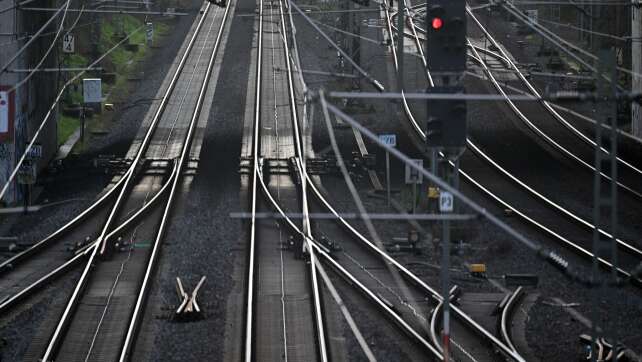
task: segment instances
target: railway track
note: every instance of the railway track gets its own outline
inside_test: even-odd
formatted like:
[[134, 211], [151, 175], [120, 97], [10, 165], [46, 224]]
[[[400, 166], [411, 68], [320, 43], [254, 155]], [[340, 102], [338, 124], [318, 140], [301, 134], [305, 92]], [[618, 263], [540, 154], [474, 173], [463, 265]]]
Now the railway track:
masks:
[[[38, 262], [35, 257], [45, 256], [44, 251], [82, 222], [93, 212], [106, 217], [97, 237], [89, 240], [66, 260], [59, 260], [60, 265], [38, 276], [24, 279], [22, 285], [0, 303], [1, 313], [29, 294], [37, 290], [85, 260], [85, 266], [73, 292], [51, 336], [34, 342], [31, 348], [41, 352], [41, 360], [83, 360], [101, 358], [112, 360], [128, 360], [135, 340], [151, 277], [171, 211], [174, 197], [180, 184], [181, 175], [187, 165], [189, 152], [230, 7], [219, 8], [206, 4], [159, 105], [145, 133], [131, 165], [111, 189], [85, 211], [53, 234], [27, 250], [2, 264], [4, 270], [16, 270], [23, 265]], [[150, 176], [143, 171], [151, 167], [155, 170]], [[157, 208], [160, 200], [164, 201], [162, 211]], [[95, 230], [88, 229], [86, 235], [95, 235]]]
[[[332, 256], [321, 243], [305, 232], [286, 216], [288, 210], [283, 208], [267, 187], [261, 175], [255, 175], [256, 182], [260, 183], [264, 193], [269, 199], [273, 207], [280, 213], [287, 224], [301, 237], [306, 239], [319, 254], [322, 260], [355, 286], [387, 315], [419, 344], [426, 348], [435, 358], [441, 359], [442, 357], [422, 334], [421, 329], [426, 327], [425, 319], [420, 323], [422, 312], [416, 308], [413, 312], [407, 313], [414, 308], [407, 304], [401, 308], [397, 309], [383, 296], [374, 292], [375, 288], [369, 287], [373, 282], [386, 285], [365, 271], [353, 257], [352, 261], [357, 267], [347, 265], [341, 260]], [[324, 205], [335, 213], [335, 217], [350, 230], [360, 236], [361, 240], [370, 246], [365, 249], [373, 251], [381, 257], [384, 263], [390, 263], [395, 265], [395, 272], [400, 273], [397, 269], [402, 268], [401, 274], [424, 287], [420, 294], [424, 294], [427, 290], [436, 300], [440, 298], [439, 294], [422, 282], [408, 270], [392, 259], [378, 247], [356, 232], [356, 230], [336, 213], [332, 207], [314, 185], [313, 181], [304, 168], [300, 167], [303, 176], [307, 181], [309, 189]], [[519, 360], [519, 356], [513, 354], [507, 346], [457, 308], [455, 308], [457, 316], [479, 333], [496, 345], [498, 349], [503, 351]], [[405, 300], [400, 297], [393, 292], [396, 301]], [[255, 196], [257, 192], [255, 186], [253, 193]], [[252, 209], [254, 215], [257, 209]], [[358, 277], [356, 271], [361, 271]], [[259, 135], [255, 134], [256, 140]], [[256, 144], [253, 148], [258, 149]], [[404, 317], [399, 314], [406, 314]]]
[[[315, 254], [303, 238], [287, 239], [287, 233], [257, 221], [256, 214], [261, 209], [269, 206], [270, 202], [259, 199], [262, 193], [268, 200], [274, 192], [277, 198], [272, 202], [282, 202], [288, 209], [299, 210], [307, 216], [307, 197], [298, 191], [306, 186], [286, 171], [284, 175], [273, 171], [273, 161], [285, 163], [285, 171], [292, 167], [290, 160], [299, 160], [304, 157], [298, 118], [299, 114], [292, 76], [286, 23], [283, 13], [285, 9], [281, 1], [262, 1], [258, 3], [258, 19], [253, 126], [252, 137], [252, 160], [250, 190], [250, 206], [252, 214], [249, 236], [244, 352], [245, 361], [281, 359], [307, 361], [327, 361], [329, 357]], [[297, 260], [284, 256], [284, 246], [291, 242], [296, 255], [301, 255], [306, 248], [310, 259], [309, 267]], [[305, 216], [300, 226], [307, 236], [310, 232], [310, 222]], [[278, 324], [281, 333], [273, 333]], [[266, 97], [265, 93], [273, 93], [273, 97]], [[277, 69], [288, 69], [285, 74]]]
[[[464, 169], [460, 169], [460, 174], [469, 182], [477, 187], [503, 207], [512, 211], [526, 221], [581, 257], [592, 259], [593, 255], [588, 246], [584, 246], [581, 242], [562, 235], [543, 223], [538, 221], [510, 203], [507, 199], [492, 191]], [[469, 148], [483, 160], [501, 173], [520, 188], [526, 191], [537, 200], [543, 203], [549, 208], [563, 215], [572, 223], [584, 229], [584, 233], [589, 236], [583, 240], [585, 245], [590, 239], [590, 233], [593, 229], [593, 224], [540, 193], [508, 171], [486, 153], [469, 138], [467, 142]], [[617, 240], [619, 249], [630, 256], [626, 261], [626, 266], [618, 268], [618, 273], [624, 278], [628, 279], [635, 285], [642, 285], [640, 278], [631, 278], [630, 270], [636, 267], [642, 259], [638, 245], [629, 241]], [[491, 71], [482, 60], [476, 47], [469, 43], [469, 47], [473, 53], [472, 58], [482, 66], [486, 74], [492, 79], [495, 86], [507, 98], [507, 102], [512, 103], [498, 82], [494, 78]], [[407, 117], [420, 138], [425, 140], [425, 134], [409, 109], [404, 106]], [[513, 104], [512, 108], [521, 119], [535, 127], [528, 117]], [[598, 257], [598, 263], [606, 269], [612, 268], [612, 264], [606, 257]], [[574, 159], [581, 160], [570, 151], [560, 146], [564, 151]], [[423, 32], [423, 28], [406, 34], [414, 38], [414, 34]], [[622, 188], [635, 195], [636, 191], [622, 184]], [[600, 229], [600, 233], [607, 237], [610, 235], [609, 231]], [[411, 8], [419, 8], [423, 5], [417, 5]], [[390, 30], [396, 29], [390, 24]], [[414, 22], [409, 23], [413, 27]], [[477, 21], [478, 26], [482, 25]]]

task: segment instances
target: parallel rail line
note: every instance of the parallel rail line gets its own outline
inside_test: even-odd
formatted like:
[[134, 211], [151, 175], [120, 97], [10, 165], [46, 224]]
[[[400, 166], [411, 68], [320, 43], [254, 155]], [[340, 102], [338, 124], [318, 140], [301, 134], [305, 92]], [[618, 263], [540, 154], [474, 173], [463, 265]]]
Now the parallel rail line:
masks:
[[[593, 253], [542, 224], [527, 215], [492, 192], [476, 180], [462, 169], [460, 169], [460, 174], [467, 180], [504, 207], [511, 210], [524, 219], [574, 251], [579, 254], [588, 258], [593, 258]], [[593, 226], [590, 223], [560, 206], [553, 201], [536, 192], [533, 188], [521, 181], [501, 167], [478, 147], [468, 138], [467, 141], [468, 147], [481, 157], [510, 178], [514, 182], [557, 211], [592, 230]], [[638, 257], [642, 256], [640, 249], [628, 242], [617, 239], [618, 245], [620, 248]], [[421, 139], [425, 139], [425, 134], [411, 112], [406, 109], [406, 114], [416, 132]], [[642, 281], [638, 278], [633, 278], [630, 272], [618, 267], [617, 269], [619, 274], [628, 279], [635, 285], [642, 285]], [[604, 267], [608, 269], [614, 267], [609, 261], [602, 257], [598, 257], [598, 262]], [[485, 72], [497, 83], [487, 67], [483, 63], [479, 63], [484, 67]], [[514, 107], [524, 119], [530, 123], [529, 119], [515, 107]], [[469, 47], [475, 55], [478, 50], [469, 43]], [[482, 58], [477, 55], [472, 58], [479, 62], [482, 62]], [[600, 229], [599, 232], [606, 236], [610, 235], [607, 231]], [[500, 93], [506, 97], [507, 101], [512, 103], [506, 94], [501, 89]], [[624, 185], [619, 186], [634, 193], [636, 192]], [[506, 56], [502, 56], [502, 60], [507, 61]], [[497, 84], [498, 90], [502, 88]], [[570, 152], [562, 147], [567, 152], [572, 155]]]
[[[43, 355], [43, 360], [50, 360], [54, 359], [71, 323], [83, 293], [89, 282], [90, 275], [95, 263], [99, 263], [97, 256], [110, 254], [112, 246], [109, 241], [151, 208], [166, 192], [170, 191], [166, 203], [160, 226], [156, 231], [156, 237], [152, 252], [148, 257], [148, 264], [140, 286], [138, 299], [132, 311], [125, 340], [119, 341], [121, 350], [120, 361], [128, 360], [149, 285], [149, 280], [155, 264], [164, 230], [169, 220], [169, 214], [177, 187], [186, 163], [186, 156], [189, 151], [211, 73], [222, 35], [230, 5], [226, 6], [224, 16], [210, 57], [187, 133], [183, 138], [180, 158], [174, 165], [167, 181], [153, 197], [150, 201], [131, 215], [125, 222], [115, 228], [111, 227], [129, 195], [129, 191], [134, 181], [134, 176], [144, 157], [174, 89], [198, 38], [210, 10], [209, 2], [203, 11], [202, 16], [195, 28], [194, 33], [188, 43], [177, 67], [139, 147], [134, 160], [118, 184], [120, 191], [99, 237], [80, 252], [71, 260], [59, 268], [54, 272], [61, 272], [82, 257], [89, 258], [86, 265]], [[113, 188], [90, 209], [94, 207], [107, 196], [112, 194], [116, 188]], [[38, 282], [41, 284], [46, 280], [42, 279]], [[207, 42], [203, 42], [204, 51]]]
[[[264, 195], [275, 203], [267, 186], [262, 174], [261, 135], [262, 119], [261, 115], [262, 103], [263, 52], [264, 18], [264, 1], [260, 0], [258, 4], [258, 20], [257, 53], [254, 113], [254, 125], [252, 141], [253, 167], [251, 187], [251, 217], [248, 260], [246, 307], [245, 325], [244, 360], [249, 362], [256, 359], [256, 347], [254, 342], [256, 339], [254, 325], [256, 321], [255, 308], [257, 301], [256, 290], [258, 286], [256, 281], [257, 265], [259, 256], [257, 242], [257, 228], [258, 192], [260, 186]], [[300, 161], [304, 156], [298, 117], [292, 73], [287, 31], [284, 15], [284, 4], [279, 0], [279, 20], [281, 36], [286, 61], [287, 87], [290, 114], [295, 143], [295, 157], [297, 161], [297, 167], [301, 167]], [[312, 291], [316, 338], [316, 347], [319, 361], [328, 361], [329, 355], [323, 318], [323, 311], [317, 274], [317, 264], [314, 249], [308, 244], [307, 249], [310, 259], [309, 277]], [[304, 235], [311, 235], [310, 225], [308, 214], [307, 198], [302, 194], [301, 203], [303, 218]], [[304, 183], [301, 190], [305, 190]]]

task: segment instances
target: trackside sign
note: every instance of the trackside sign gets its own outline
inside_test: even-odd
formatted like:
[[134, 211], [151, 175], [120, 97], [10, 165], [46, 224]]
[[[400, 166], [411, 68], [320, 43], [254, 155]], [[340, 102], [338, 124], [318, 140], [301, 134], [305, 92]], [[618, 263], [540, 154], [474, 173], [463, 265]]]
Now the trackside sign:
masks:
[[11, 139], [13, 131], [13, 126], [15, 114], [14, 105], [14, 92], [8, 93], [10, 87], [6, 86], [0, 86], [0, 143]]

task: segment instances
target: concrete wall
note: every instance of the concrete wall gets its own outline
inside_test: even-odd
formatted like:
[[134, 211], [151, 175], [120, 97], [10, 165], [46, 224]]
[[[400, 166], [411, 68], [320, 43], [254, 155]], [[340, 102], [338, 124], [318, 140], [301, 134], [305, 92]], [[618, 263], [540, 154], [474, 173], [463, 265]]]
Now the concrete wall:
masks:
[[[13, 93], [14, 105], [14, 118], [13, 127], [8, 138], [0, 141], [0, 185], [4, 185], [19, 158], [23, 153], [27, 142], [29, 142], [42, 121], [45, 113], [53, 101], [58, 88], [58, 72], [46, 73], [38, 72], [26, 83]], [[19, 49], [25, 44], [28, 39], [25, 35], [34, 34], [53, 13], [38, 13], [12, 10], [0, 14], [0, 63], [3, 67]], [[36, 41], [14, 62], [9, 66], [10, 70], [34, 68], [46, 51], [53, 39], [53, 35], [41, 37]], [[39, 169], [43, 169], [57, 151], [57, 143], [56, 118], [52, 117], [37, 141], [43, 146], [43, 157], [38, 164]], [[13, 87], [25, 77], [26, 73], [6, 72], [0, 75], [0, 86]], [[23, 195], [21, 188], [14, 183], [2, 201], [9, 203], [21, 202]], [[52, 51], [42, 67], [57, 67], [57, 46]], [[13, 5], [15, 0], [0, 0], [0, 9], [4, 9]], [[52, 7], [53, 3], [48, 0], [33, 2], [34, 6]], [[55, 21], [46, 32], [55, 31], [58, 25]]]

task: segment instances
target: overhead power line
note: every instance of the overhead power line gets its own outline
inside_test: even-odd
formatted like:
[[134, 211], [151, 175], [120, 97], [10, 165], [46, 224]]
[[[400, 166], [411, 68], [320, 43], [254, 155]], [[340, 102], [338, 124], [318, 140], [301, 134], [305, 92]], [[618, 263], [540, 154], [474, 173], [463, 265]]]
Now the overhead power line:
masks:
[[[55, 35], [53, 40], [52, 40], [48, 49], [34, 68], [32, 72], [28, 73], [26, 77], [21, 80], [9, 90], [9, 93], [17, 90], [23, 85], [38, 71], [49, 55], [54, 47], [64, 28], [64, 22], [66, 18], [67, 13], [67, 9], [71, 1], [72, 0], [67, 0], [66, 7], [61, 20], [60, 25]], [[79, 15], [75, 22], [76, 24], [81, 15]]]
[[[6, 182], [3, 186], [0, 192], [0, 200], [3, 198], [17, 174], [20, 168], [37, 139], [38, 139], [41, 132], [53, 113], [57, 105], [62, 98], [65, 89], [71, 84], [81, 77], [86, 71], [82, 71], [78, 73], [64, 84], [53, 102], [50, 106], [42, 122], [41, 122], [32, 139], [27, 146], [23, 154], [17, 163]], [[128, 34], [111, 48], [87, 67], [92, 68], [103, 60], [107, 56], [117, 48], [129, 40], [128, 39], [146, 26], [142, 25], [137, 28]]]
[[[45, 23], [34, 35], [30, 40], [25, 43], [22, 48], [18, 50], [2, 68], [0, 68], [0, 75], [5, 72], [8, 68], [28, 47], [37, 39], [40, 34], [44, 32], [47, 27], [62, 13], [63, 9], [67, 9], [70, 3], [70, 0], [67, 0], [67, 2], [57, 9], [55, 14], [52, 15]], [[66, 17], [66, 11], [65, 14]]]

